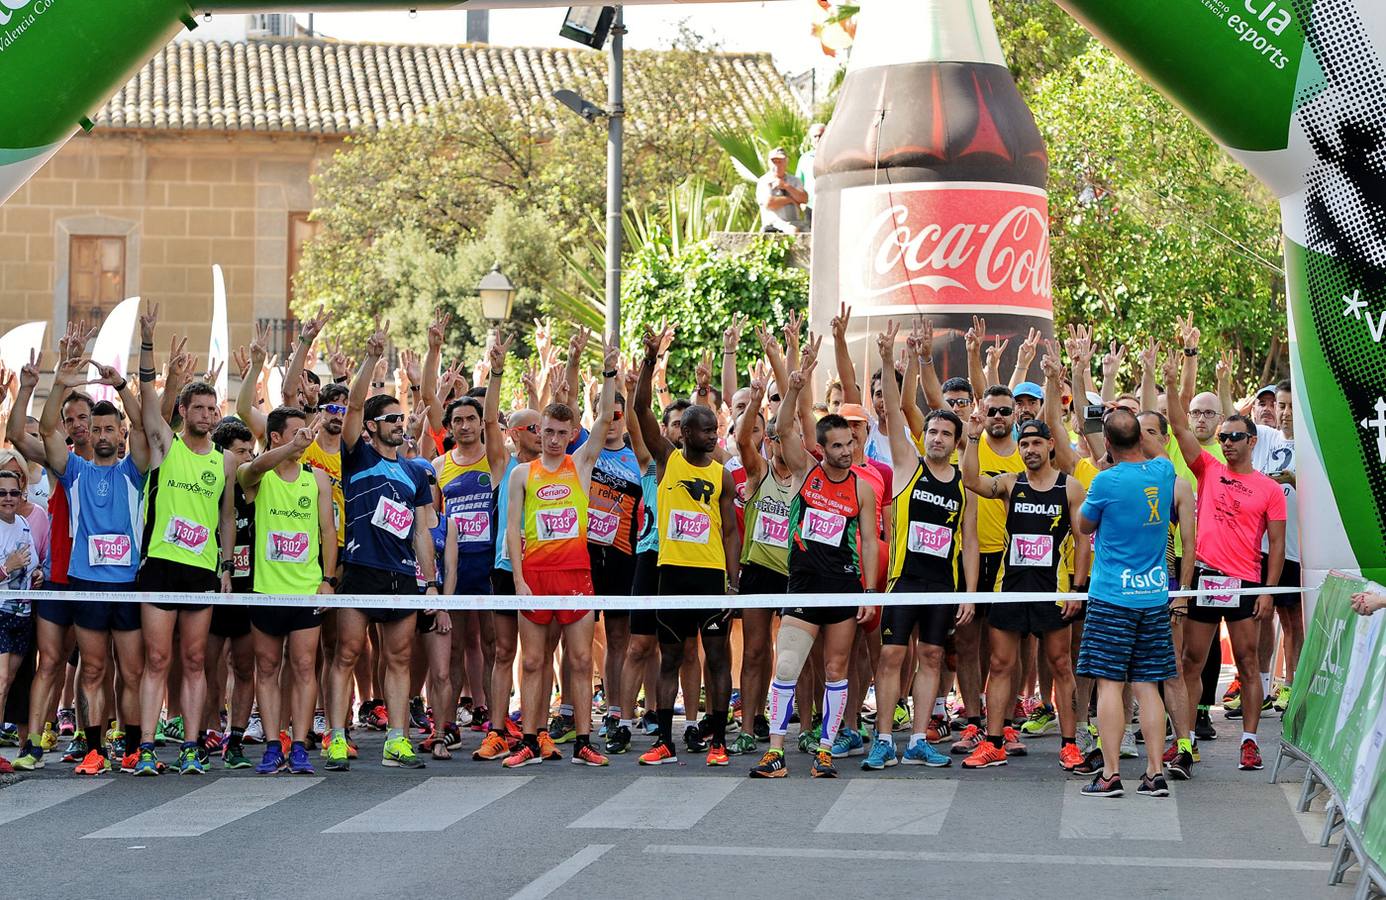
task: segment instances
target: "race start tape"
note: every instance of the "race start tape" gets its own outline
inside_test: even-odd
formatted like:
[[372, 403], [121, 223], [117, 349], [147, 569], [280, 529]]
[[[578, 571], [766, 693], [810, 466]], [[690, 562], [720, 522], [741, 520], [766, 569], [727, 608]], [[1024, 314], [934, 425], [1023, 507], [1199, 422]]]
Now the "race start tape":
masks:
[[[590, 610], [639, 611], [664, 609], [826, 607], [865, 605], [937, 606], [971, 602], [976, 604], [1087, 601], [1087, 593], [999, 592], [832, 594], [768, 594], [588, 596], [552, 595], [519, 597], [510, 595], [366, 595], [362, 594], [296, 595], [245, 593], [45, 591], [30, 592], [0, 591], [0, 600], [62, 600], [80, 602], [144, 602], [174, 605], [255, 606], [332, 609], [505, 611], [526, 610]], [[1223, 597], [1301, 593], [1306, 589], [1299, 587], [1219, 589], [1208, 591], [1184, 590], [1169, 592], [1170, 599], [1208, 595]]]

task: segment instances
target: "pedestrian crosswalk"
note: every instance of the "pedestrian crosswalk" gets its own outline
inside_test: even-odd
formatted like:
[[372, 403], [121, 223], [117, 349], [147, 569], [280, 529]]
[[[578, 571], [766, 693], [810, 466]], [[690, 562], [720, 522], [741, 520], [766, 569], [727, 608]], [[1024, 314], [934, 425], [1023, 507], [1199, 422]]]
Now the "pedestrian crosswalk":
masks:
[[[292, 815], [310, 807], [313, 830], [329, 835], [444, 832], [478, 814], [505, 816], [558, 802], [564, 814], [550, 822], [556, 828], [642, 832], [686, 832], [733, 817], [757, 816], [768, 804], [781, 803], [794, 789], [796, 821], [806, 830], [821, 835], [930, 836], [942, 834], [951, 818], [974, 816], [1015, 795], [1005, 782], [961, 773], [859, 776], [801, 786], [755, 781], [739, 775], [683, 775], [661, 772], [629, 776], [612, 774], [576, 782], [525, 774], [446, 774], [417, 779], [373, 779], [368, 790], [342, 791], [345, 778], [225, 776], [196, 781], [184, 792], [185, 780], [33, 778], [0, 790], [0, 826], [38, 815], [78, 813], [70, 821], [93, 822], [89, 809], [114, 810], [125, 816], [114, 822], [106, 812], [94, 820], [105, 825], [78, 835], [88, 840], [197, 838], [276, 809]], [[1182, 841], [1181, 792], [1189, 802], [1198, 799], [1198, 784], [1178, 785], [1172, 796], [1160, 801], [1134, 797], [1121, 801], [1101, 801], [1081, 796], [1080, 781], [1049, 779], [1023, 783], [1026, 800], [1040, 815], [1028, 826], [1057, 840]], [[84, 796], [98, 790], [102, 804], [87, 807]], [[169, 800], [169, 780], [182, 792]], [[381, 799], [381, 785], [388, 785], [389, 795]], [[132, 811], [148, 795], [148, 804]]]

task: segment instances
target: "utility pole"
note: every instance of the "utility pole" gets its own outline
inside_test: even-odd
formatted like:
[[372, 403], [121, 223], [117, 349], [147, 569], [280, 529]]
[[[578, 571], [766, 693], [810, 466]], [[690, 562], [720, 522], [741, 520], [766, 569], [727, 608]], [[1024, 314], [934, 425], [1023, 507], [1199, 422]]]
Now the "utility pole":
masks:
[[621, 262], [623, 242], [622, 221], [623, 137], [624, 106], [623, 101], [623, 41], [626, 30], [623, 21], [623, 7], [617, 4], [611, 32], [611, 51], [607, 109], [608, 121], [606, 285], [606, 336], [608, 341], [619, 341], [621, 328]]

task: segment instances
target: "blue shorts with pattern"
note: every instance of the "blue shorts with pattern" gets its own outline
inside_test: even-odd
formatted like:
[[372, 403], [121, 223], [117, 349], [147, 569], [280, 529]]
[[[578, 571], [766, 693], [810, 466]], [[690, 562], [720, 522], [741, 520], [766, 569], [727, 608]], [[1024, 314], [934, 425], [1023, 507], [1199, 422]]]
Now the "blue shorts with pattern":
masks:
[[1079, 676], [1127, 683], [1171, 681], [1177, 674], [1168, 603], [1148, 608], [1130, 608], [1091, 598], [1086, 605], [1085, 623], [1075, 672]]

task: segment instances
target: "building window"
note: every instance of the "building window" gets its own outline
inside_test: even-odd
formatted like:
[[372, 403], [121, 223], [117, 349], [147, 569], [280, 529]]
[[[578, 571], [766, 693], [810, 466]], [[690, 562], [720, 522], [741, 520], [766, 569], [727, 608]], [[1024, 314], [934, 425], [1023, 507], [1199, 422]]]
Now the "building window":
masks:
[[93, 324], [100, 323], [125, 297], [126, 275], [126, 241], [124, 237], [85, 235], [73, 235], [69, 237], [68, 310], [68, 321], [83, 320]]
[[315, 237], [319, 229], [319, 223], [309, 221], [309, 212], [290, 212], [289, 216], [287, 274], [286, 307], [285, 318], [293, 319], [292, 306], [294, 295], [293, 283], [301, 261], [305, 245]]

